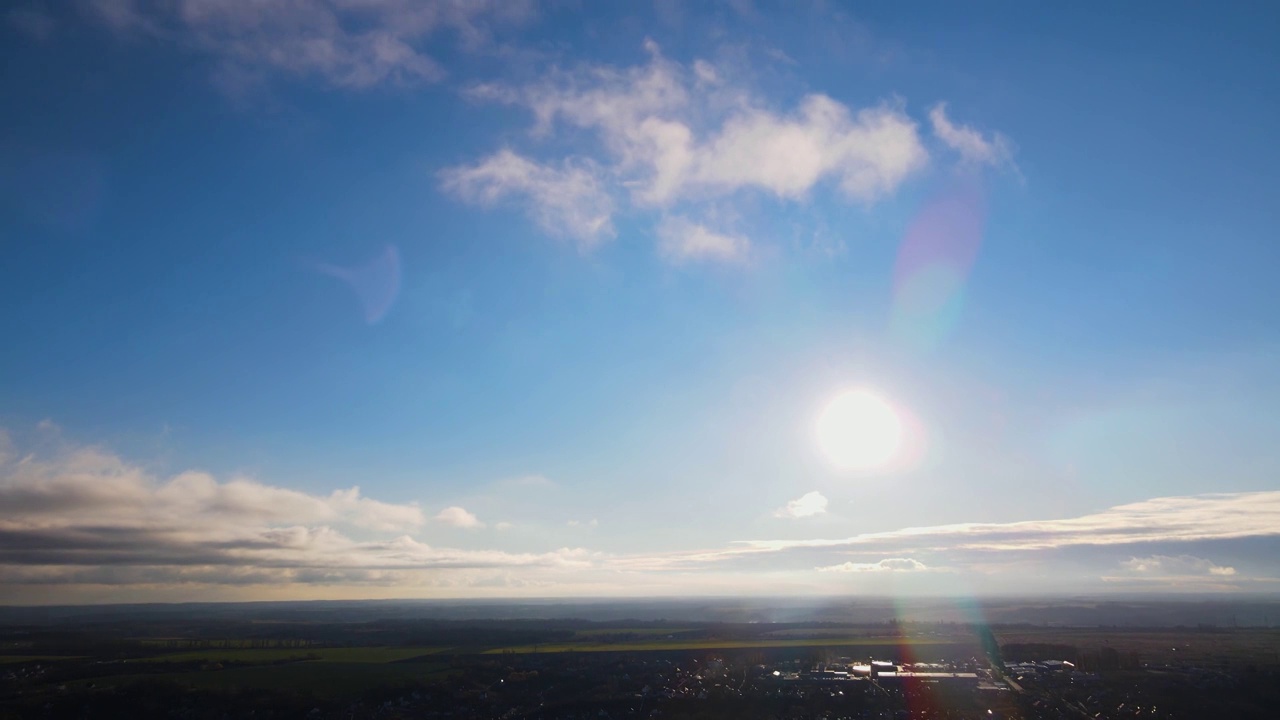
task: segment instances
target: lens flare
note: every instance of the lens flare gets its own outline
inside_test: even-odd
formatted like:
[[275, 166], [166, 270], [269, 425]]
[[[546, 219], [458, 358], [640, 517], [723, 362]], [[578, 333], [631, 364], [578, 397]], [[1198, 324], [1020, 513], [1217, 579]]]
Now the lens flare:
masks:
[[963, 306], [965, 285], [981, 244], [985, 217], [984, 201], [980, 190], [973, 186], [960, 186], [945, 191], [927, 202], [909, 226], [900, 247], [894, 271], [894, 300], [891, 326], [893, 334], [901, 341], [918, 349], [931, 349], [944, 341], [957, 327]]
[[388, 245], [382, 252], [363, 265], [351, 267], [346, 267], [323, 264], [316, 266], [320, 272], [342, 280], [354, 293], [361, 304], [366, 322], [370, 324], [375, 324], [383, 319], [393, 306], [399, 291], [401, 279], [401, 271], [399, 254], [396, 246]]

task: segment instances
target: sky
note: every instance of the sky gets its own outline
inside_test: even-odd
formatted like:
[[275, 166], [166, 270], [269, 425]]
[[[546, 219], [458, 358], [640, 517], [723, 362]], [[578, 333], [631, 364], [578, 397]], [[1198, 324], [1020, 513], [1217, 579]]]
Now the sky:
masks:
[[1274, 3], [1078, 4], [1047, 9], [1022, 3], [657, 2], [286, 0], [15, 0], [0, 18], [0, 457], [0, 603], [366, 598], [573, 597], [728, 595], [950, 596], [1280, 592], [1280, 293], [1276, 293], [1280, 102]]

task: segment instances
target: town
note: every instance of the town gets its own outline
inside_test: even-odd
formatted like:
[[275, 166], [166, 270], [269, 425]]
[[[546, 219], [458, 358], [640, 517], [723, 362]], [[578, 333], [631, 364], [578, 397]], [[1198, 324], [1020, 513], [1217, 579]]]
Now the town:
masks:
[[739, 623], [687, 621], [363, 619], [354, 607], [333, 614], [255, 615], [176, 620], [164, 615], [37, 621], [21, 614], [0, 625], [0, 718], [94, 718], [133, 717], [208, 718], [487, 718], [555, 720], [674, 718], [953, 720], [1107, 718], [1192, 718], [1214, 715], [1213, 708], [1231, 707], [1231, 717], [1264, 718], [1280, 701], [1280, 631], [1275, 628], [1075, 628], [899, 621], [845, 625], [822, 622]]

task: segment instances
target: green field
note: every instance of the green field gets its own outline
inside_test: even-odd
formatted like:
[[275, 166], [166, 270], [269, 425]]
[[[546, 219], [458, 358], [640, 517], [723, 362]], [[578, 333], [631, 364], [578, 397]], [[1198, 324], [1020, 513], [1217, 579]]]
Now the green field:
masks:
[[577, 652], [619, 652], [775, 648], [806, 647], [849, 647], [856, 646], [879, 647], [908, 645], [922, 648], [927, 647], [938, 648], [973, 644], [967, 640], [943, 640], [928, 638], [894, 638], [890, 637], [874, 638], [859, 637], [855, 638], [805, 638], [783, 639], [731, 640], [701, 639], [679, 640], [641, 640], [609, 643], [591, 642], [574, 642], [516, 646], [486, 650], [485, 654], [511, 653], [515, 654]]
[[243, 649], [288, 648], [296, 649], [309, 647], [311, 643], [305, 640], [264, 638], [199, 639], [180, 637], [149, 637], [147, 638], [133, 638], [141, 645], [145, 647], [170, 648], [176, 649], [187, 648], [238, 648]]
[[589, 637], [623, 635], [650, 636], [662, 636], [693, 632], [695, 628], [595, 628], [591, 629], [578, 630], [574, 632], [575, 637]]
[[149, 662], [242, 662], [262, 664], [293, 660], [315, 663], [381, 664], [437, 653], [447, 649], [440, 647], [345, 647], [341, 648], [283, 648], [261, 649], [213, 648], [154, 656], [144, 661]]
[[66, 656], [44, 655], [0, 655], [0, 664], [11, 664], [38, 661], [55, 661], [77, 659], [83, 656]]
[[1001, 645], [1042, 643], [1075, 647], [1083, 651], [1095, 651], [1102, 648], [1112, 648], [1121, 652], [1136, 652], [1145, 663], [1206, 664], [1224, 662], [1267, 664], [1280, 662], [1280, 629], [1269, 628], [1191, 630], [1187, 629], [1110, 629], [1012, 628], [999, 630], [995, 633]]

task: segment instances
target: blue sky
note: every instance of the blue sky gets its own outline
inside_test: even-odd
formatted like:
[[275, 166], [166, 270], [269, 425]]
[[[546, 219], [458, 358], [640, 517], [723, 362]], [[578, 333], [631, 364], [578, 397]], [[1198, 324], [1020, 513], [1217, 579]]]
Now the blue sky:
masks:
[[[10, 109], [0, 120], [0, 338], [0, 546], [0, 601], [762, 593], [946, 594], [1172, 591], [1275, 592], [1280, 525], [1280, 331], [1275, 276], [1280, 108], [1273, 8], [1263, 2], [1218, 9], [1188, 4], [1042, 10], [1015, 3], [888, 4], [415, 2], [19, 2], [4, 13], [0, 87]], [[853, 387], [883, 398], [904, 430], [892, 463], [843, 470], [819, 444], [815, 427], [829, 401]]]

